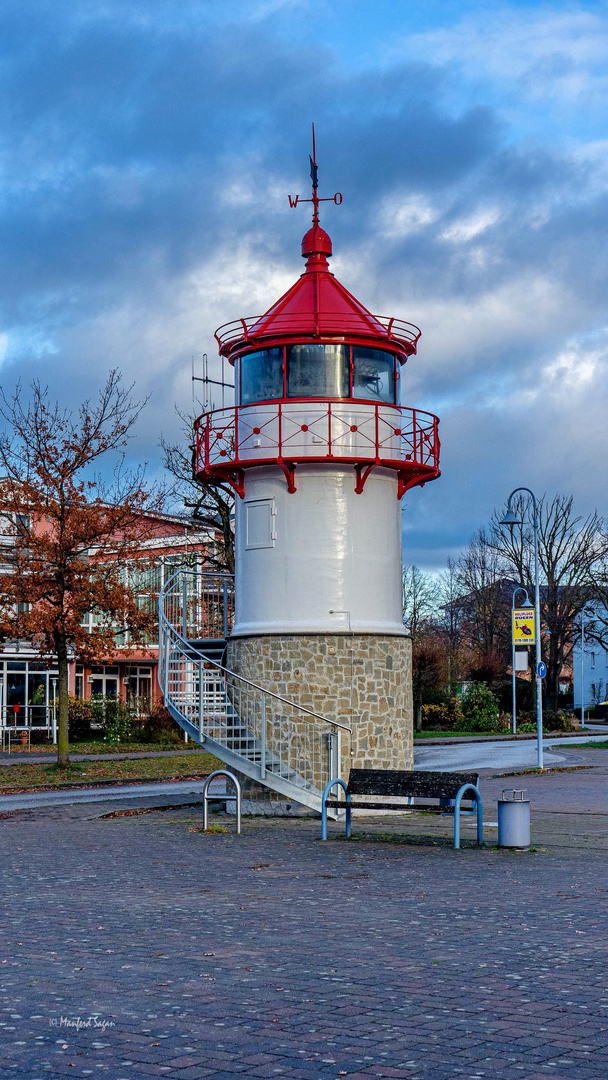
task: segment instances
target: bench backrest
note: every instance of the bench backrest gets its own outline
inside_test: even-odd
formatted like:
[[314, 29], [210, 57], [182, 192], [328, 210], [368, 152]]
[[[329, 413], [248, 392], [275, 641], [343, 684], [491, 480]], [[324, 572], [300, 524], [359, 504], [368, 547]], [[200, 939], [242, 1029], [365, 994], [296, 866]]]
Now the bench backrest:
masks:
[[[356, 795], [417, 796], [421, 798], [439, 798], [454, 799], [459, 789], [465, 784], [477, 785], [479, 775], [475, 772], [455, 773], [420, 771], [361, 769], [351, 769], [348, 782], [348, 794]], [[465, 797], [470, 797], [470, 792]]]

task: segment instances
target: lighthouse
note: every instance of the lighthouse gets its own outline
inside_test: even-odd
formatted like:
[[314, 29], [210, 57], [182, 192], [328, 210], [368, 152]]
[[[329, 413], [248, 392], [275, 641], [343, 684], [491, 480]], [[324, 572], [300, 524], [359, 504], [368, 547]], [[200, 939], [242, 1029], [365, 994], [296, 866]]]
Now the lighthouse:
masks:
[[234, 368], [235, 406], [203, 414], [196, 424], [196, 474], [201, 480], [219, 478], [235, 490], [235, 622], [227, 644], [226, 667], [237, 675], [348, 727], [350, 736], [341, 740], [337, 764], [344, 775], [349, 767], [412, 768], [411, 642], [402, 622], [402, 498], [409, 489], [439, 477], [438, 418], [409, 404], [403, 367], [416, 350], [421, 331], [408, 321], [372, 314], [330, 271], [332, 243], [319, 218], [320, 202], [342, 202], [340, 192], [328, 199], [320, 198], [313, 140], [311, 199], [290, 198], [291, 206], [312, 203], [312, 224], [302, 239], [303, 272], [290, 289], [261, 316], [238, 318], [216, 330], [219, 352]]

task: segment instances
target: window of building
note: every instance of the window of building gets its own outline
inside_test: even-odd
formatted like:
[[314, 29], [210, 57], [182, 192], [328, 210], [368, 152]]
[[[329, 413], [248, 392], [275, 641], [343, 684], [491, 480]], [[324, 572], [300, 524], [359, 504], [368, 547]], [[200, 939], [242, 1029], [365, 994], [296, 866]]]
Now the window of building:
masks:
[[84, 698], [84, 666], [81, 664], [76, 664], [75, 669], [75, 697]]
[[150, 710], [152, 689], [152, 667], [137, 666], [128, 668], [125, 680], [127, 687], [127, 698], [131, 711], [138, 715], [144, 715]]
[[118, 683], [119, 667], [116, 665], [106, 665], [92, 668], [88, 680], [91, 687], [91, 696], [98, 697], [118, 698]]
[[0, 697], [6, 718], [5, 722], [26, 724], [33, 727], [49, 727], [51, 722], [50, 715], [56, 699], [58, 674], [56, 668], [47, 666], [41, 661], [7, 661], [6, 666], [0, 663]]

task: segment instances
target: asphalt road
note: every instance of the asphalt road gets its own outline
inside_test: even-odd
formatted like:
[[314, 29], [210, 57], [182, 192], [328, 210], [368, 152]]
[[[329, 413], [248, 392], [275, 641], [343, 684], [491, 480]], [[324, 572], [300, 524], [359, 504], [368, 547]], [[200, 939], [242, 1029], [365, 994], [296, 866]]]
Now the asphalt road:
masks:
[[[454, 744], [443, 746], [416, 747], [414, 752], [415, 768], [422, 770], [453, 771], [465, 771], [477, 768], [482, 769], [524, 768], [537, 766], [537, 744], [535, 740], [508, 742], [504, 741]], [[543, 740], [544, 766], [557, 766], [570, 763], [568, 756], [560, 752], [559, 748], [564, 745], [575, 746], [579, 743], [605, 741], [606, 734], [593, 736], [585, 735], [579, 739], [554, 737]]]
[[204, 779], [197, 781], [162, 782], [147, 784], [130, 785], [126, 784], [100, 787], [91, 789], [79, 789], [38, 792], [0, 796], [0, 813], [23, 809], [34, 809], [40, 807], [73, 805], [79, 803], [114, 802], [118, 799], [128, 798], [129, 800], [171, 797], [179, 796], [181, 801], [191, 795], [200, 795], [203, 789]]
[[[422, 770], [453, 771], [466, 771], [474, 769], [493, 769], [524, 768], [536, 765], [536, 741], [514, 742], [491, 742], [455, 744], [443, 746], [415, 747], [415, 768]], [[201, 793], [204, 781], [187, 780], [133, 785], [125, 784], [83, 789], [39, 792], [0, 796], [0, 813], [21, 809], [113, 801], [118, 797], [130, 800], [171, 797], [187, 798]], [[546, 766], [572, 764], [572, 757], [558, 751], [561, 745], [575, 746], [579, 740], [569, 738], [544, 740], [544, 760]], [[602, 740], [605, 736], [582, 736], [580, 742]]]

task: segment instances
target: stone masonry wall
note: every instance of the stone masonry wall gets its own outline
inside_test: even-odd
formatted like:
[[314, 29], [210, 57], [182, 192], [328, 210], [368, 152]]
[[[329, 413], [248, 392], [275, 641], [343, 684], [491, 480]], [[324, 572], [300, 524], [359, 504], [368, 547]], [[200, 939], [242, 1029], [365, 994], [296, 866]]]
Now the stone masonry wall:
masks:
[[[351, 681], [352, 685], [352, 739], [344, 732], [341, 737], [341, 775], [346, 778], [351, 767], [413, 769], [413, 729], [411, 640], [403, 636], [356, 634], [274, 635], [233, 638], [228, 641], [227, 662], [228, 668], [275, 693], [298, 703], [326, 717], [351, 726]], [[324, 777], [315, 775], [318, 784]]]

